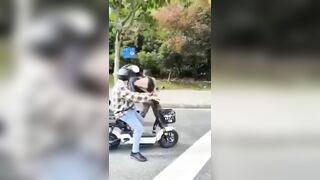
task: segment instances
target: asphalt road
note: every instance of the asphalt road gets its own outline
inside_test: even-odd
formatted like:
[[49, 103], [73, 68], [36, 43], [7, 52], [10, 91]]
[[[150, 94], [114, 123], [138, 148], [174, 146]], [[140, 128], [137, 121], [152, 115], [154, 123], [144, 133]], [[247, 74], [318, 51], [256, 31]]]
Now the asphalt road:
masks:
[[230, 180], [238, 179], [239, 180], [283, 180], [287, 179], [292, 180], [300, 180], [304, 179], [313, 180], [319, 180], [320, 171], [319, 173], [320, 162], [319, 144], [316, 142], [313, 143], [309, 142], [301, 143], [303, 142], [293, 142], [289, 143], [279, 142], [271, 142], [267, 143], [261, 140], [261, 142], [249, 143], [234, 143], [236, 142], [216, 144], [214, 153], [219, 155], [215, 156], [214, 165], [214, 174], [213, 179]]
[[[129, 157], [131, 146], [120, 146], [119, 149], [115, 150], [109, 152], [109, 176], [110, 180], [125, 180], [129, 179], [138, 180], [151, 180], [186, 150], [203, 135], [211, 129], [210, 121], [211, 123], [210, 109], [175, 109], [177, 114], [177, 122], [173, 125], [179, 134], [179, 142], [175, 147], [168, 149], [161, 148], [159, 145], [143, 146], [140, 151], [148, 158], [148, 161], [143, 163], [134, 160]], [[209, 160], [198, 174], [195, 179], [200, 180], [204, 180], [211, 179], [211, 165]], [[152, 115], [152, 111], [150, 111], [146, 119], [145, 127], [145, 131], [151, 131], [151, 125], [153, 120]]]

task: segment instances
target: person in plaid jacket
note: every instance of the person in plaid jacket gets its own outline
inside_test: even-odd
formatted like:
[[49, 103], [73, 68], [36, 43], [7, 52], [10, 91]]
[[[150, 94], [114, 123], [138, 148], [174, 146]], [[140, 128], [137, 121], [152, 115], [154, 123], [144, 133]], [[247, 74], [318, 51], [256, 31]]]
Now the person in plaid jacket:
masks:
[[130, 156], [135, 159], [139, 161], [147, 161], [147, 159], [141, 154], [139, 149], [140, 141], [143, 131], [143, 118], [136, 110], [134, 103], [142, 103], [149, 102], [153, 100], [155, 101], [159, 101], [158, 97], [154, 94], [150, 93], [143, 93], [133, 92], [128, 89], [128, 81], [130, 77], [135, 73], [125, 68], [121, 68], [118, 72], [118, 79], [113, 89], [112, 94], [112, 100], [111, 107], [114, 113], [115, 118], [123, 120], [125, 122], [134, 130], [133, 135], [133, 140], [132, 151]]

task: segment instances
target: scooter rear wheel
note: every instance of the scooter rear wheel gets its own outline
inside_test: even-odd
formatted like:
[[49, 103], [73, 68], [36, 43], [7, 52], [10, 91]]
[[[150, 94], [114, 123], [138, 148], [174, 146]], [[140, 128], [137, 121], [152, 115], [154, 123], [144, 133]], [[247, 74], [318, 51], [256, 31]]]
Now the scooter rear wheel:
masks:
[[120, 144], [121, 140], [114, 134], [113, 133], [109, 133], [109, 150], [117, 149]]
[[168, 131], [164, 133], [159, 141], [160, 146], [164, 148], [169, 148], [175, 146], [177, 143], [179, 138], [178, 133], [174, 130], [170, 130], [172, 131]]

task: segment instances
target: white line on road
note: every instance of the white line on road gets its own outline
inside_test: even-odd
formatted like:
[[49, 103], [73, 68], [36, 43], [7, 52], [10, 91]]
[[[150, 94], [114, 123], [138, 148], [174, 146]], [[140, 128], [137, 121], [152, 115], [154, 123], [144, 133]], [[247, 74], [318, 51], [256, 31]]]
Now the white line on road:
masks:
[[211, 156], [211, 130], [204, 135], [188, 149], [182, 154], [172, 163], [154, 178], [154, 180], [166, 180], [170, 179], [179, 180], [191, 180], [195, 177], [210, 158]]

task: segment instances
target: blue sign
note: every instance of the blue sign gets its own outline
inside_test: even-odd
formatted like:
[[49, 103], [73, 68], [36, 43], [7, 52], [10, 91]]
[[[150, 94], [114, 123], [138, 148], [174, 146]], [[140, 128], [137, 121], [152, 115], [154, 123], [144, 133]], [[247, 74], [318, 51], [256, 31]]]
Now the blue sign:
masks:
[[136, 58], [136, 55], [135, 48], [131, 47], [127, 48], [124, 48], [122, 51], [122, 57], [125, 59], [131, 59]]

